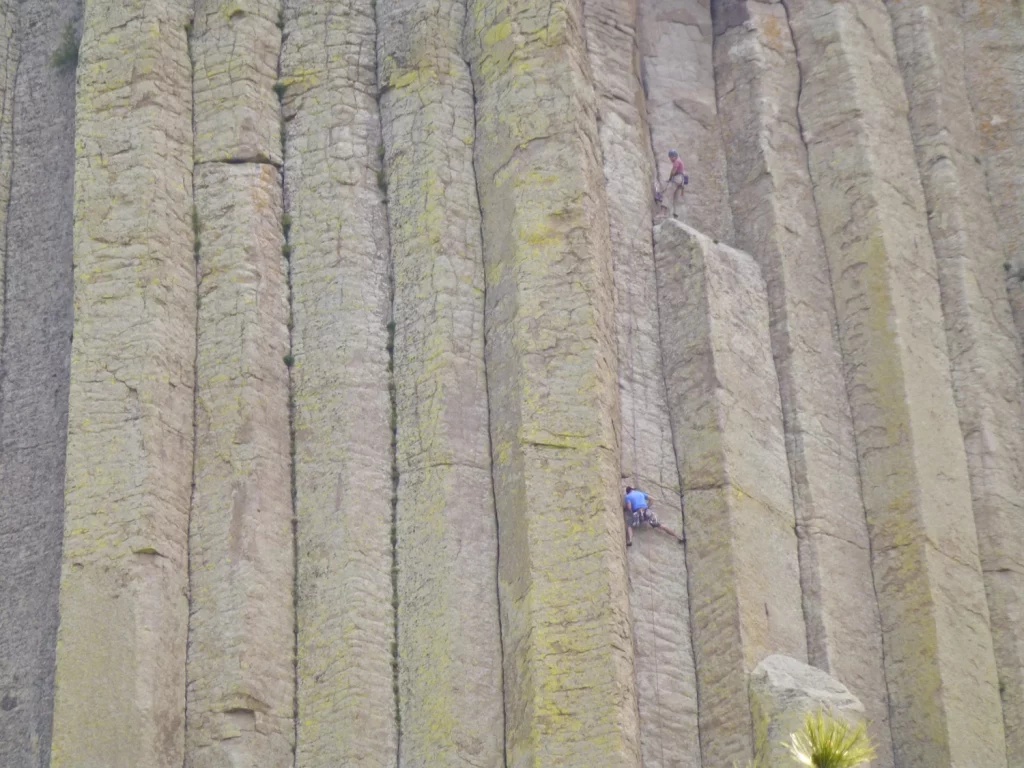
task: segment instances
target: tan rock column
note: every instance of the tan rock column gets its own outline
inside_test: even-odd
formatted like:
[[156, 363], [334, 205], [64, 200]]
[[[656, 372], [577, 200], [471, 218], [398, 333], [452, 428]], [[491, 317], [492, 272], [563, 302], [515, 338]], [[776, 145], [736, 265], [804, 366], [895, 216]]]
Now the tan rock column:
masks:
[[749, 255], [724, 246], [677, 222], [667, 221], [654, 229], [662, 346], [670, 412], [684, 490], [689, 583], [698, 686], [701, 747], [704, 766], [744, 765], [754, 754], [754, 728], [748, 695], [748, 675], [765, 656], [778, 653], [806, 661], [807, 643], [802, 610], [794, 511], [785, 448], [779, 389], [771, 354], [767, 292], [757, 265]]
[[[1024, 19], [1020, 3], [1013, 0], [962, 0], [959, 6], [964, 41], [963, 62], [969, 97], [973, 107], [980, 143], [980, 156], [986, 173], [987, 185], [1006, 257], [1007, 284], [1018, 336], [1024, 339]], [[1012, 754], [1019, 754], [1024, 746], [1015, 740]], [[1011, 739], [1024, 738], [1024, 734], [1019, 727]], [[1013, 693], [1018, 707], [1024, 693]]]
[[573, 0], [540, 6], [524, 0], [509, 3], [475, 0], [469, 5], [469, 50], [476, 97], [476, 167], [482, 214], [486, 288], [486, 352], [496, 504], [500, 539], [499, 588], [503, 636], [507, 761], [509, 766], [638, 766], [640, 761], [618, 469], [616, 368], [612, 269], [593, 92], [582, 31], [581, 4]]
[[850, 409], [846, 391], [830, 280], [797, 113], [800, 77], [785, 10], [781, 4], [739, 1], [717, 5], [715, 52], [720, 117], [726, 149], [737, 233], [735, 244], [751, 253], [761, 267], [768, 293], [772, 349], [779, 380], [787, 449], [797, 519], [804, 613], [807, 624], [809, 661], [844, 682], [865, 705], [878, 755], [877, 767], [893, 765], [879, 613], [872, 580], [870, 551]]
[[952, 390], [934, 255], [907, 117], [907, 106], [885, 7], [875, 0], [855, 2], [795, 0], [786, 3], [801, 67], [800, 117], [833, 285], [873, 552], [873, 567], [881, 614], [896, 763], [915, 766], [1005, 765], [1002, 720], [966, 463]]
[[88, 0], [78, 67], [74, 217], [75, 305], [66, 478], [66, 512], [61, 583], [52, 764], [53, 768], [178, 768], [183, 761], [186, 644], [188, 609], [187, 538], [192, 465], [196, 290], [191, 216], [192, 188], [191, 72], [186, 33], [192, 10], [184, 0]]
[[280, 106], [274, 90], [281, 42], [278, 3], [244, 4], [202, 0], [196, 3], [191, 49], [194, 62], [195, 185], [199, 294], [196, 411], [195, 481], [190, 530], [191, 608], [188, 655], [186, 765], [196, 768], [229, 765], [292, 766], [294, 740], [294, 576], [288, 374], [284, 359], [289, 352], [287, 263], [283, 255], [282, 202], [280, 163]]
[[[679, 477], [668, 414], [659, 342], [659, 323], [651, 230], [653, 165], [636, 40], [637, 1], [633, 0], [602, 0], [584, 3], [588, 50], [596, 90], [615, 279], [621, 413], [621, 492], [629, 484], [650, 492], [656, 513], [667, 526], [681, 534], [683, 525]], [[633, 620], [635, 662], [643, 765], [647, 768], [700, 767], [696, 681], [691, 640], [684, 548], [670, 538], [648, 529], [636, 533], [628, 555], [630, 608]]]
[[74, 61], [55, 69], [52, 56], [61, 46], [65, 29], [81, 20], [81, 3], [58, 0], [29, 0], [0, 6], [0, 138], [0, 262], [6, 261], [6, 276], [0, 266], [0, 285], [6, 288], [6, 303], [0, 298], [2, 353], [0, 357], [0, 676], [0, 765], [11, 768], [38, 768], [49, 764], [53, 707], [54, 653], [57, 634], [69, 386], [69, 363], [73, 322], [73, 237], [75, 81]]
[[397, 735], [393, 669], [394, 618], [392, 576], [392, 433], [390, 422], [388, 328], [391, 306], [387, 220], [382, 191], [378, 182], [380, 137], [375, 54], [376, 27], [372, 3], [349, 0], [288, 0], [285, 5], [282, 75], [286, 124], [285, 198], [292, 224], [290, 237], [294, 365], [292, 375], [294, 405], [297, 547], [298, 693], [297, 768], [380, 767], [396, 765]]
[[195, 196], [201, 231], [196, 412], [196, 470], [191, 525], [191, 608], [188, 663], [187, 766], [216, 768], [225, 765], [292, 766], [294, 735], [294, 661], [293, 566], [288, 379], [284, 358], [288, 353], [288, 291], [282, 246], [280, 174], [273, 165], [262, 163], [206, 163], [195, 166]]
[[690, 178], [680, 219], [717, 239], [732, 243], [733, 229], [724, 150], [717, 111], [712, 54], [713, 35], [709, 0], [638, 0], [639, 9], [638, 34], [648, 118], [656, 163], [657, 179], [665, 188], [665, 203], [671, 205], [670, 190], [665, 184], [671, 165], [666, 153], [673, 148], [677, 149], [686, 166]]
[[976, 161], [981, 152], [965, 74], [965, 43], [959, 3], [952, 0], [894, 0], [888, 4], [894, 25], [895, 41], [910, 105], [910, 123], [928, 209], [928, 222], [935, 250], [953, 384], [966, 451], [982, 567], [984, 573], [1002, 702], [1009, 755], [1024, 761], [1024, 465], [1024, 377], [1007, 296], [1002, 245], [985, 182], [984, 167]]
[[504, 719], [502, 689], [502, 659], [497, 586], [497, 533], [491, 472], [487, 391], [484, 366], [484, 272], [473, 154], [475, 127], [472, 80], [462, 53], [465, 3], [445, 1], [439, 7], [414, 0], [378, 0], [379, 38], [378, 60], [394, 279], [394, 357], [398, 476], [396, 523], [399, 676], [402, 735], [400, 761], [405, 767], [461, 766], [504, 767]]

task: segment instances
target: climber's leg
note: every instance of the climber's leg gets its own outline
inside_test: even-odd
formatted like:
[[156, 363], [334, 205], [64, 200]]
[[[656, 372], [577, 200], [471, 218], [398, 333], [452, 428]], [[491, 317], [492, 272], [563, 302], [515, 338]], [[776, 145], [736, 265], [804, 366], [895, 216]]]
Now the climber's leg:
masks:
[[648, 510], [647, 513], [646, 518], [651, 527], [656, 530], [677, 540], [682, 543], [684, 541], [683, 537], [677, 534], [673, 531], [660, 523], [660, 522], [654, 513]]

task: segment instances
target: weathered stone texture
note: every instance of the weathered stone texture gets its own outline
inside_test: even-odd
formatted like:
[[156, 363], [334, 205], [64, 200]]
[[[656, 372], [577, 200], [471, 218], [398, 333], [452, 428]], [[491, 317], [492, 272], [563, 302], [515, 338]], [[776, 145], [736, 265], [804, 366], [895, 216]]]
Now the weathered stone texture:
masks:
[[618, 449], [613, 416], [617, 408], [612, 265], [596, 123], [595, 104], [582, 29], [582, 6], [573, 0], [538, 6], [527, 0], [474, 0], [469, 7], [469, 51], [476, 96], [477, 127], [475, 159], [482, 214], [486, 286], [486, 346], [495, 491], [500, 539], [499, 590], [503, 634], [507, 765], [638, 766], [640, 761], [618, 469]]
[[1008, 751], [1024, 758], [1024, 597], [1024, 419], [1024, 376], [1006, 292], [1002, 245], [985, 184], [984, 169], [976, 160], [981, 151], [965, 79], [964, 42], [959, 3], [948, 0], [900, 0], [889, 5], [894, 24], [895, 41], [910, 105], [910, 123], [929, 213], [928, 221], [936, 256], [953, 384], [967, 456], [980, 556], [985, 579], [1007, 737], [1018, 741]]
[[90, 0], [86, 5], [78, 72], [74, 214], [75, 308], [66, 475], [66, 511], [61, 581], [52, 766], [81, 768], [180, 767], [183, 759], [187, 617], [187, 533], [191, 485], [196, 293], [191, 221], [192, 191], [191, 73], [186, 34], [191, 8], [184, 0]]
[[[64, 498], [64, 476], [72, 321], [72, 213], [74, 166], [74, 70], [55, 71], [50, 59], [60, 43], [65, 25], [78, 20], [80, 4], [47, 0], [18, 3], [18, 19], [7, 14], [1, 40], [8, 45], [0, 55], [0, 84], [5, 85], [0, 116], [0, 209], [6, 217], [6, 230], [0, 229], [0, 241], [6, 249], [6, 321], [0, 363], [0, 585], [0, 764], [8, 768], [44, 768], [49, 765]], [[21, 59], [16, 63], [13, 36], [16, 27]]]
[[350, 0], [289, 0], [285, 8], [285, 40], [282, 57], [287, 146], [285, 169], [286, 208], [292, 220], [290, 237], [294, 367], [292, 371], [298, 564], [298, 701], [297, 768], [316, 768], [342, 765], [395, 766], [397, 731], [392, 669], [394, 632], [392, 597], [392, 434], [390, 426], [388, 323], [390, 314], [389, 253], [386, 213], [378, 182], [380, 129], [376, 100], [375, 23], [372, 4]]
[[501, 644], [497, 589], [497, 533], [492, 484], [484, 355], [484, 281], [480, 221], [473, 164], [474, 124], [473, 85], [462, 52], [465, 3], [452, 1], [378, 0], [380, 30], [378, 58], [394, 282], [394, 356], [398, 475], [396, 530], [399, 677], [402, 732], [400, 761], [403, 766], [504, 766], [504, 727]]
[[[616, 295], [616, 327], [618, 335], [622, 490], [628, 484], [650, 492], [661, 521], [678, 533], [683, 532], [679, 477], [668, 417], [658, 331], [658, 313], [651, 234], [653, 165], [636, 40], [636, 0], [601, 0], [584, 4], [588, 51], [597, 98], [599, 135], [602, 149]], [[669, 538], [651, 530], [638, 531], [628, 556], [642, 762], [648, 768], [700, 766], [696, 685], [690, 630], [684, 548]]]
[[226, 161], [265, 161], [280, 165], [282, 161], [280, 109], [278, 97], [274, 90], [281, 47], [282, 32], [280, 28], [281, 0], [195, 0], [194, 29], [191, 42], [194, 67], [195, 162]]
[[736, 245], [749, 251], [759, 263], [766, 282], [771, 320], [771, 342], [779, 383], [797, 522], [804, 614], [807, 623], [809, 660], [847, 684], [865, 704], [879, 757], [875, 764], [880, 767], [893, 764], [879, 614], [872, 583], [870, 552], [850, 410], [845, 387], [828, 269], [796, 110], [800, 78], [785, 10], [781, 4], [741, 1], [716, 7], [715, 59], [719, 101], [736, 228]]
[[0, 0], [0, 74], [0, 340], [3, 335], [4, 323], [6, 240], [6, 226], [11, 180], [13, 112], [15, 77], [17, 69], [19, 52], [15, 0]]
[[951, 385], [934, 256], [907, 118], [908, 106], [898, 70], [889, 17], [880, 2], [792, 0], [786, 4], [801, 66], [802, 86], [799, 109], [822, 231], [829, 261], [854, 422], [882, 622], [896, 764], [930, 766], [1005, 765], [1001, 714], [965, 457]]
[[750, 675], [750, 699], [754, 722], [757, 752], [767, 766], [791, 766], [795, 764], [787, 748], [792, 734], [801, 730], [809, 713], [826, 712], [855, 726], [865, 720], [865, 707], [840, 681], [820, 669], [809, 666], [787, 656], [774, 655], [767, 657], [759, 663]]
[[[985, 168], [988, 187], [1008, 266], [1007, 283], [1018, 336], [1024, 339], [1024, 21], [1021, 4], [1015, 0], [962, 0], [959, 5], [964, 43], [963, 53], [964, 73], [980, 139], [979, 157]], [[1014, 739], [1013, 754], [1024, 755], [1024, 727], [1007, 736]], [[1017, 691], [1014, 707], [1019, 707], [1024, 693]]]
[[691, 608], [700, 708], [701, 746], [704, 766], [743, 764], [753, 756], [753, 729], [746, 677], [767, 654], [782, 653], [804, 661], [808, 655], [802, 610], [794, 513], [777, 378], [771, 355], [767, 293], [756, 262], [749, 255], [712, 241], [689, 227], [669, 220], [654, 229], [662, 346], [671, 420], [683, 484]]
[[203, 768], [239, 765], [290, 768], [293, 759], [294, 655], [293, 565], [288, 372], [283, 359], [289, 350], [286, 263], [282, 257], [281, 178], [274, 165], [206, 163], [195, 168], [195, 202], [202, 233], [198, 269], [199, 310], [197, 332], [195, 479], [190, 526], [190, 612], [187, 687], [186, 767]]
[[[710, 0], [639, 0], [639, 46], [648, 117], [659, 182], [665, 187], [671, 165], [666, 153], [673, 148], [677, 149], [690, 177], [680, 218], [695, 228], [720, 240], [732, 242], [733, 222], [729, 199], [725, 156], [717, 110], [712, 55], [712, 32]], [[666, 188], [665, 202], [670, 203], [671, 190]]]

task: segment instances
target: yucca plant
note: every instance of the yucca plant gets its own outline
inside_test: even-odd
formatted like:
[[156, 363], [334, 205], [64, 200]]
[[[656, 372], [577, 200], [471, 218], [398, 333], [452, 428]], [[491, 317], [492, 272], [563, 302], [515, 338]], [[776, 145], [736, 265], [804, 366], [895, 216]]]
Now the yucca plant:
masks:
[[792, 734], [787, 746], [793, 758], [801, 765], [811, 768], [854, 768], [868, 763], [876, 757], [864, 723], [853, 728], [847, 721], [819, 712], [807, 714], [802, 730]]

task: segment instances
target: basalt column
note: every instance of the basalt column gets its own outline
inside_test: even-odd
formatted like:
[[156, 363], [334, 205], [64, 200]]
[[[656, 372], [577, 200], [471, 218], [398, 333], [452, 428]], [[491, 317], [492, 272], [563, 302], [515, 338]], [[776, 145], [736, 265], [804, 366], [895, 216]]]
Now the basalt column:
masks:
[[480, 223], [473, 159], [475, 125], [472, 80], [462, 53], [466, 3], [446, 0], [438, 6], [414, 0], [378, 0], [381, 105], [394, 279], [394, 363], [398, 480], [396, 517], [399, 683], [402, 731], [400, 761], [406, 768], [438, 766], [504, 767], [504, 720], [502, 694], [502, 661], [497, 588], [497, 533], [492, 484], [484, 355], [484, 281]]
[[391, 300], [387, 219], [380, 179], [380, 139], [375, 52], [376, 28], [372, 3], [361, 0], [287, 0], [281, 72], [286, 124], [285, 199], [291, 220], [292, 368], [297, 534], [298, 713], [296, 759], [297, 768], [324, 768], [351, 765], [380, 768], [396, 765], [397, 733], [393, 672], [394, 610], [392, 604], [392, 441], [388, 343]]
[[53, 768], [179, 768], [183, 761], [186, 641], [188, 612], [187, 540], [192, 464], [196, 292], [192, 226], [191, 70], [186, 33], [192, 10], [184, 0], [88, 0], [78, 67], [74, 212], [74, 313], [62, 563], [52, 760]]
[[[64, 474], [68, 412], [69, 364], [73, 319], [72, 272], [75, 70], [73, 59], [55, 67], [66, 29], [77, 34], [81, 3], [52, 0], [17, 3], [17, 22], [8, 14], [9, 33], [0, 56], [0, 75], [7, 87], [0, 115], [0, 209], [6, 217], [6, 231], [0, 226], [0, 237], [6, 248], [6, 293], [0, 362], [0, 585], [0, 746], [0, 765], [16, 768], [43, 768], [49, 764], [64, 504]], [[21, 53], [16, 63], [14, 45]]]
[[723, 245], [671, 219], [654, 229], [661, 339], [670, 415], [684, 493], [691, 612], [698, 684], [701, 751], [704, 766], [746, 765], [758, 748], [748, 695], [748, 676], [767, 655], [783, 654], [804, 662], [808, 654], [802, 609], [795, 521], [777, 377], [771, 354], [768, 305], [764, 281], [752, 256]]
[[281, 42], [277, 4], [242, 6], [211, 0], [196, 2], [192, 50], [194, 62], [195, 188], [198, 288], [195, 431], [195, 484], [190, 525], [190, 575], [191, 599], [187, 680], [186, 766], [201, 768], [240, 765], [292, 768], [294, 740], [294, 560], [292, 522], [288, 373], [284, 358], [289, 354], [287, 263], [283, 254], [280, 107], [274, 90]]
[[912, 766], [1005, 765], [1002, 719], [966, 462], [953, 394], [933, 248], [907, 118], [907, 105], [886, 8], [878, 1], [792, 0], [786, 3], [801, 70], [800, 118], [830, 271], [856, 438], [882, 624], [892, 731], [897, 764]]
[[2, 338], [4, 326], [4, 291], [6, 251], [6, 225], [11, 179], [13, 111], [15, 80], [19, 53], [16, 6], [15, 0], [1, 0], [0, 5], [0, 86], [0, 338]]
[[[985, 169], [988, 189], [1006, 257], [1007, 284], [1019, 338], [1024, 338], [1024, 19], [1020, 3], [1013, 0], [962, 0], [959, 5], [964, 42], [963, 61], [969, 96], [973, 107], [980, 143], [980, 158]], [[1013, 754], [1020, 754], [1024, 747], [1024, 730], [1017, 728], [1016, 733], [1007, 736], [1013, 740]], [[1017, 692], [1015, 707], [1019, 707], [1022, 694]]]
[[809, 661], [840, 679], [864, 703], [878, 752], [877, 766], [893, 766], [879, 614], [873, 587], [869, 545], [851, 416], [844, 380], [829, 274], [796, 110], [800, 81], [794, 46], [782, 4], [740, 1], [715, 4], [715, 57], [720, 116], [727, 156], [737, 244], [758, 261], [766, 282], [771, 320], [771, 345], [778, 375], [798, 529], [804, 614], [807, 623]]
[[910, 104], [910, 123], [929, 212], [928, 220], [936, 255], [953, 385], [966, 451], [1005, 722], [1009, 757], [1024, 761], [1024, 605], [1024, 426], [1024, 377], [1008, 301], [999, 230], [987, 193], [983, 166], [975, 160], [981, 152], [965, 76], [965, 50], [959, 3], [952, 0], [892, 0], [889, 5], [894, 24], [895, 41]]
[[500, 544], [499, 587], [503, 640], [507, 762], [511, 766], [638, 766], [640, 761], [618, 469], [618, 444], [613, 424], [617, 406], [612, 263], [593, 92], [582, 29], [582, 5], [574, 0], [537, 5], [530, 0], [472, 0], [469, 9], [469, 51], [476, 96], [477, 124], [475, 162], [482, 215], [486, 294], [485, 327], [494, 480]]
[[677, 212], [682, 220], [717, 239], [732, 243], [733, 231], [725, 158], [717, 109], [712, 54], [713, 35], [709, 0], [639, 0], [639, 43], [643, 81], [646, 93], [647, 114], [656, 162], [657, 181], [665, 190], [665, 205], [671, 205], [672, 188], [666, 184], [671, 165], [666, 152], [676, 148], [686, 166], [690, 180], [682, 210]]
[[[621, 409], [621, 489], [630, 484], [650, 492], [658, 518], [675, 532], [682, 533], [681, 494], [665, 394], [658, 334], [658, 311], [651, 233], [653, 166], [635, 32], [637, 9], [636, 0], [603, 0], [585, 3], [587, 46], [595, 83], [615, 279]], [[642, 757], [645, 767], [700, 766], [696, 686], [690, 631], [684, 548], [679, 543], [651, 529], [637, 530], [628, 558]]]

